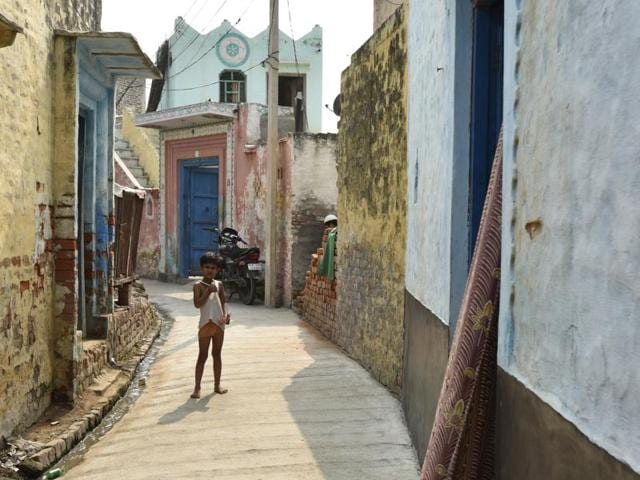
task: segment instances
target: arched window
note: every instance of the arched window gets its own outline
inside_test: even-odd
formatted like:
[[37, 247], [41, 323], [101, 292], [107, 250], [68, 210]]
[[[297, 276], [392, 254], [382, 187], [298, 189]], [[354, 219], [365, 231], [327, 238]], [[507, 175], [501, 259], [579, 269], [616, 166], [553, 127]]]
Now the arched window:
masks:
[[219, 78], [220, 82], [220, 103], [242, 103], [246, 102], [246, 77], [244, 73], [240, 71], [230, 70], [226, 70], [221, 73]]

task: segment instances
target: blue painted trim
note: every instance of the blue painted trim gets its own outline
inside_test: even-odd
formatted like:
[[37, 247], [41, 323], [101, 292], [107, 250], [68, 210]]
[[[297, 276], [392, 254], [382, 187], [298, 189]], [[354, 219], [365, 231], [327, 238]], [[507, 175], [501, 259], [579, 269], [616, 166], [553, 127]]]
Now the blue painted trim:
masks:
[[178, 255], [179, 261], [178, 270], [181, 277], [186, 278], [189, 273], [189, 258], [190, 234], [189, 229], [185, 220], [188, 214], [187, 210], [188, 204], [188, 196], [190, 192], [190, 169], [196, 167], [219, 166], [219, 157], [208, 157], [208, 158], [188, 160], [179, 160], [180, 171], [178, 199], [179, 203], [178, 233], [179, 237], [178, 246]]

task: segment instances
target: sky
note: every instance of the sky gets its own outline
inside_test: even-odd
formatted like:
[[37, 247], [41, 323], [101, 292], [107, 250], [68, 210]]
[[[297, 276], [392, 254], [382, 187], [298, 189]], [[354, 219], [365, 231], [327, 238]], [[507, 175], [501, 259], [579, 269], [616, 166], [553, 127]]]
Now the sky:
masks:
[[[132, 33], [137, 39], [145, 53], [154, 61], [157, 48], [172, 32], [176, 17], [181, 16], [193, 27], [202, 33], [214, 30], [225, 18], [234, 24], [244, 10], [251, 6], [236, 28], [251, 37], [266, 29], [269, 21], [269, 0], [103, 0], [102, 30], [107, 31], [119, 31]], [[371, 36], [373, 29], [373, 0], [289, 0], [290, 4], [294, 38], [302, 37], [317, 24], [323, 27], [324, 53], [323, 104], [332, 107], [335, 98], [339, 93], [341, 72], [350, 64], [350, 56]], [[291, 36], [287, 0], [280, 0], [280, 29]], [[337, 132], [337, 117], [330, 111], [323, 107], [323, 131]]]

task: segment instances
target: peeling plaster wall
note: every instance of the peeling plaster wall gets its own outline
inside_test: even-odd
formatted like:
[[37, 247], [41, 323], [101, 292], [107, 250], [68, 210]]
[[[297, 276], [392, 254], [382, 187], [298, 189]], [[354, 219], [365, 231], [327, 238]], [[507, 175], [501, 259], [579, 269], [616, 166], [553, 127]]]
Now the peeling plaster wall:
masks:
[[158, 132], [153, 129], [138, 127], [135, 124], [134, 111], [128, 108], [121, 109], [122, 121], [122, 138], [128, 142], [138, 157], [140, 166], [142, 166], [149, 179], [149, 183], [152, 188], [158, 188], [159, 184], [160, 169], [159, 152], [159, 139]]
[[236, 137], [236, 143], [234, 167], [234, 214], [232, 227], [239, 231], [240, 235], [252, 246], [258, 246], [263, 252], [265, 244], [266, 192], [267, 157], [266, 138], [261, 129], [262, 106], [255, 104], [247, 104], [241, 106], [235, 129]]
[[324, 229], [323, 221], [325, 216], [331, 213], [335, 214], [338, 194], [337, 181], [337, 135], [327, 134], [297, 134], [289, 136], [289, 143], [292, 147], [291, 152], [292, 157], [289, 163], [291, 167], [291, 186], [290, 207], [286, 220], [285, 237], [289, 250], [286, 260], [284, 287], [284, 304], [289, 307], [297, 295], [301, 293], [305, 285], [305, 277], [309, 264], [309, 258], [316, 250]]
[[640, 473], [640, 429], [638, 425], [638, 399], [640, 395], [640, 275], [639, 235], [640, 231], [640, 148], [637, 141], [640, 136], [640, 64], [637, 59], [640, 42], [640, 3], [634, 0], [618, 0], [557, 2], [550, 0], [506, 1], [505, 122], [503, 262], [499, 365], [572, 423], [592, 441]]
[[338, 198], [337, 297], [336, 342], [366, 367], [378, 380], [396, 392], [401, 388], [404, 344], [404, 286], [406, 231], [406, 104], [407, 100], [406, 37], [406, 10], [401, 7], [352, 57], [352, 64], [342, 75], [342, 114], [339, 127]]
[[61, 247], [53, 241], [54, 206], [56, 201], [54, 179], [54, 148], [56, 129], [54, 93], [54, 55], [53, 28], [92, 30], [100, 26], [101, 2], [93, 0], [68, 1], [0, 0], [0, 12], [24, 28], [24, 33], [18, 35], [14, 45], [0, 50], [0, 103], [2, 110], [0, 117], [0, 226], [0, 399], [0, 438], [31, 424], [49, 404], [53, 388], [55, 346], [54, 335], [54, 250]]

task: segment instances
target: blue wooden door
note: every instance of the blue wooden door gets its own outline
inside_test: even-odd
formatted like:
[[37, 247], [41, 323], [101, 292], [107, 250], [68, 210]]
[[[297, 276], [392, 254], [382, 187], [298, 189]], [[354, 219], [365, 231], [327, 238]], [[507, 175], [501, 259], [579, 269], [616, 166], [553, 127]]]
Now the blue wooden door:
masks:
[[206, 251], [217, 251], [217, 236], [204, 228], [218, 226], [218, 168], [214, 165], [194, 165], [184, 167], [183, 178], [183, 187], [186, 194], [182, 197], [187, 201], [183, 208], [183, 238], [185, 242], [183, 250], [184, 254], [183, 259], [187, 274], [192, 275], [199, 274], [200, 270], [199, 259]]
[[475, 8], [474, 15], [473, 71], [470, 176], [469, 219], [470, 217], [469, 262], [471, 261], [478, 231], [502, 121], [503, 78], [503, 35], [504, 13], [503, 0], [487, 0]]

